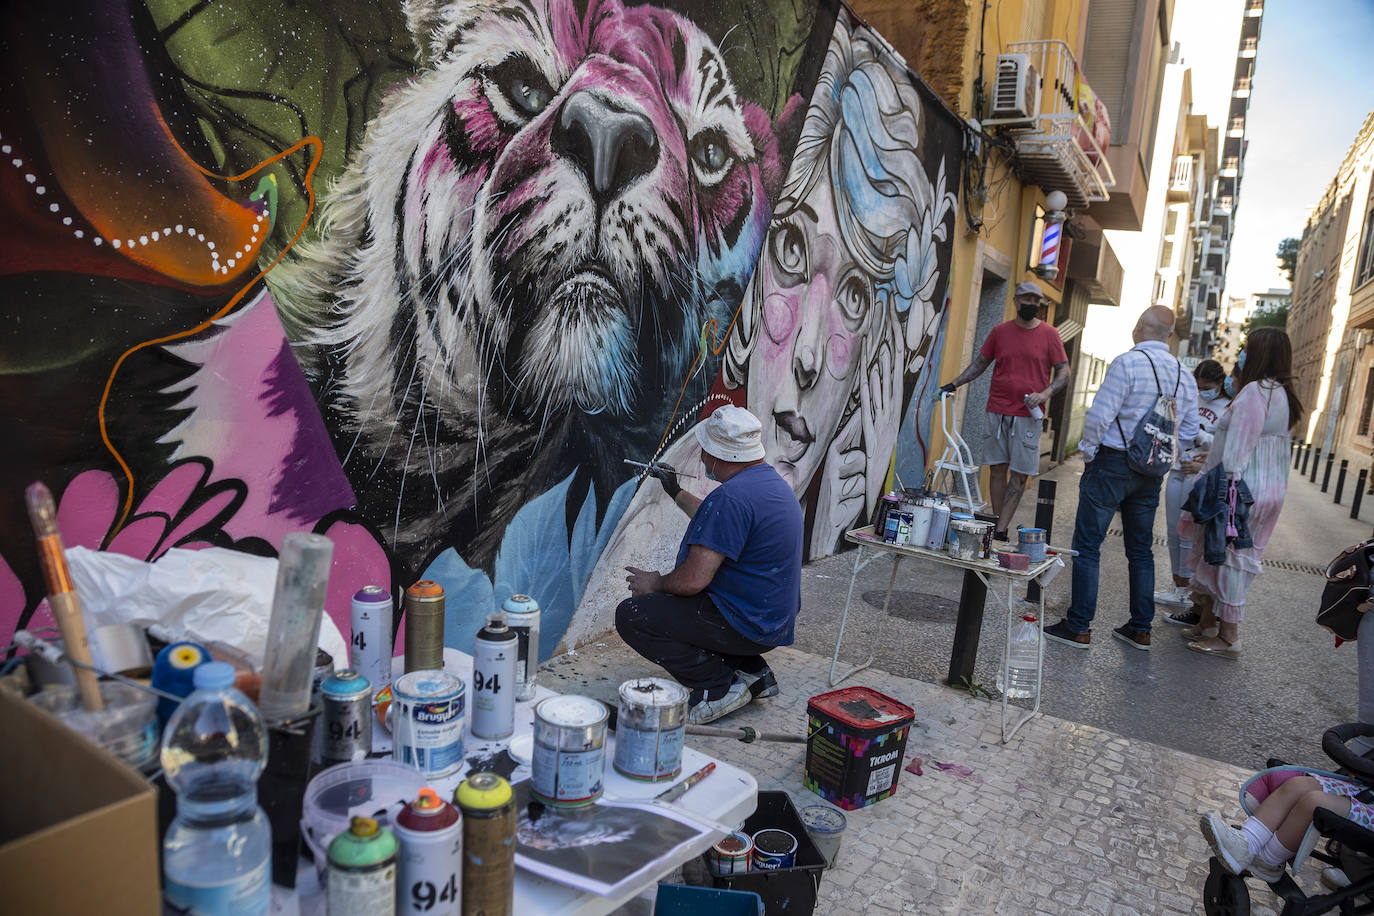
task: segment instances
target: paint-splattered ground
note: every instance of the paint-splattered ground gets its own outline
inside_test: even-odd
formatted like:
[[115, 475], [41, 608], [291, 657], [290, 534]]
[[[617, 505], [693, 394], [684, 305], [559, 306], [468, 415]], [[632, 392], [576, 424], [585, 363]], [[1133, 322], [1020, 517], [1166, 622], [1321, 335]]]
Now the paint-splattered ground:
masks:
[[[921, 758], [921, 775], [902, 771], [896, 796], [859, 811], [847, 812], [848, 828], [835, 868], [823, 873], [816, 914], [1199, 914], [1208, 852], [1196, 826], [1200, 812], [1216, 810], [1237, 818], [1236, 789], [1249, 772], [1238, 767], [1043, 715], [1029, 722], [1005, 746], [1000, 743], [999, 705], [925, 682], [867, 670], [844, 683], [870, 685], [917, 710], [903, 765]], [[829, 658], [781, 648], [770, 655], [783, 692], [775, 699], [758, 701], [720, 724], [748, 725], [761, 730], [805, 732], [807, 698], [828, 690]], [[620, 681], [654, 669], [613, 637], [552, 661], [543, 668], [549, 688], [613, 701]], [[787, 790], [799, 807], [819, 800], [802, 786], [803, 744], [744, 744], [730, 740], [689, 737], [692, 746], [753, 772], [761, 788]], [[1253, 913], [1276, 913], [1274, 894], [1252, 878]], [[1318, 885], [1311, 863], [1301, 881], [1310, 890]], [[631, 904], [624, 912], [648, 912]]]

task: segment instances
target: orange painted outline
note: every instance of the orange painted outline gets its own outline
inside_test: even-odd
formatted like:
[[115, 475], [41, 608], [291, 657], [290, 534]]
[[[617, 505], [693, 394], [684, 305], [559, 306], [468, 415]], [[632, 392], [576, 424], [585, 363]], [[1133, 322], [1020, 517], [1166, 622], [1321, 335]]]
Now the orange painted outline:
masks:
[[208, 318], [191, 328], [137, 344], [123, 352], [115, 362], [108, 376], [98, 407], [98, 417], [101, 439], [124, 473], [128, 484], [121, 516], [106, 536], [103, 547], [124, 526], [133, 507], [134, 477], [131, 468], [109, 438], [106, 413], [108, 402], [116, 375], [126, 359], [142, 349], [186, 338], [203, 331], [234, 309], [252, 287], [277, 265], [300, 238], [313, 213], [316, 203], [312, 178], [323, 156], [323, 141], [313, 135], [305, 137], [287, 149], [265, 160], [246, 172], [232, 176], [220, 176], [206, 169], [185, 153], [170, 132], [166, 131], [167, 137], [196, 169], [209, 178], [231, 182], [239, 182], [307, 147], [313, 147], [312, 157], [304, 178], [308, 202], [307, 213], [292, 238], [271, 263], [261, 270], [238, 291], [228, 302]]

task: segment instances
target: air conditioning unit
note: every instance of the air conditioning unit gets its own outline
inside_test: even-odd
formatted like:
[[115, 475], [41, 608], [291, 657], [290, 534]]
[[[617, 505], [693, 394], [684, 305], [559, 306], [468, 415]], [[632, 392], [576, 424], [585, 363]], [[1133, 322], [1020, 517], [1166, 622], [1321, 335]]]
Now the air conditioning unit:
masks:
[[1040, 96], [1040, 80], [1028, 54], [1000, 54], [997, 59], [989, 122], [999, 123], [1005, 126], [1030, 126], [1038, 113]]

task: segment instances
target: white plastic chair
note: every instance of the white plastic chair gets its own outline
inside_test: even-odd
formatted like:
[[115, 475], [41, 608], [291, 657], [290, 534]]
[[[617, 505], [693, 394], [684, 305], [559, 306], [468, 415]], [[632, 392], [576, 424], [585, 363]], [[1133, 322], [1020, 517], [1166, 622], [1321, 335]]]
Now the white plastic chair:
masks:
[[954, 396], [948, 392], [941, 392], [940, 403], [941, 425], [946, 441], [945, 449], [940, 459], [934, 463], [936, 490], [950, 494], [950, 503], [972, 513], [980, 512], [986, 505], [981, 493], [979, 479], [981, 467], [975, 463], [970, 447], [958, 432], [954, 412], [949, 406]]

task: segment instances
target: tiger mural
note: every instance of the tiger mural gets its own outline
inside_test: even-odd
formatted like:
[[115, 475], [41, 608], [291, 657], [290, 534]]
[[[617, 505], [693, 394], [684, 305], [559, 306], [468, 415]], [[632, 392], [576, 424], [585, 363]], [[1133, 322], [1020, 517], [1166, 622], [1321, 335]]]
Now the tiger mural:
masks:
[[[715, 316], [724, 328], [743, 295], [782, 175], [775, 129], [764, 109], [739, 97], [718, 46], [688, 19], [656, 6], [625, 7], [620, 0], [411, 0], [404, 11], [422, 59], [419, 74], [385, 100], [356, 154], [322, 200], [318, 236], [268, 277], [284, 320], [311, 329], [298, 352], [322, 392], [340, 453], [364, 514], [380, 526], [398, 555], [416, 570], [444, 547], [454, 546], [472, 567], [490, 566], [505, 526], [522, 504], [576, 470], [568, 518], [593, 486], [599, 508], [626, 478], [621, 459], [653, 453], [691, 365], [705, 321]], [[706, 392], [711, 373], [698, 372], [681, 401], [685, 409]], [[781, 117], [798, 117], [803, 106], [794, 103]]]

